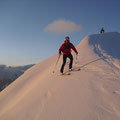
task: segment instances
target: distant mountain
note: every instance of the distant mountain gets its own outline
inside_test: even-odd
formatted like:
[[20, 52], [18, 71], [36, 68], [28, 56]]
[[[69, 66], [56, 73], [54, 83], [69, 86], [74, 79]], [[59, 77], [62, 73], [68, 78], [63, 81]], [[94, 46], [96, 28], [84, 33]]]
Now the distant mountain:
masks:
[[11, 83], [15, 80], [21, 75], [25, 72], [23, 71], [25, 71], [29, 68], [33, 66], [33, 64], [29, 65], [21, 66], [14, 67], [10, 66], [8, 67], [5, 65], [0, 65], [0, 91], [1, 91], [5, 88]]

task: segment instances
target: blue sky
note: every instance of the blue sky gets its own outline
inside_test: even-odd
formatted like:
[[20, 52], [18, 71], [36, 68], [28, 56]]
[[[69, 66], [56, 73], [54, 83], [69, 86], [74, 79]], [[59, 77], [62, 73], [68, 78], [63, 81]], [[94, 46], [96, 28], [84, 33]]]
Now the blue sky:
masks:
[[[94, 34], [99, 33], [99, 31], [103, 26], [106, 32], [116, 32], [114, 31], [120, 32], [120, 23], [119, 25], [120, 17], [119, 13], [120, 11], [120, 0], [0, 0], [0, 64], [11, 65], [24, 65], [28, 64], [37, 63], [42, 60], [57, 53], [60, 46], [63, 42], [65, 36], [70, 35], [71, 41], [75, 46], [80, 43], [81, 40], [88, 34]], [[71, 21], [73, 23], [77, 26], [82, 30], [78, 30], [71, 32], [69, 31], [64, 33], [51, 31], [47, 31], [46, 29], [50, 24], [53, 30], [53, 26], [55, 26], [55, 30], [63, 28], [57, 28], [60, 26], [58, 21], [64, 21], [68, 26]], [[56, 21], [57, 27], [54, 24]]]

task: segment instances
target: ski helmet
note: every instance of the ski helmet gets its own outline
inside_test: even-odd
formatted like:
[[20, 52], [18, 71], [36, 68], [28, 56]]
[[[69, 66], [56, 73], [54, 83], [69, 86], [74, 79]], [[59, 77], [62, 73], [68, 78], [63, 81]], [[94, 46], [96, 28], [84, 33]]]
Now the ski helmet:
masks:
[[65, 40], [70, 40], [69, 36], [67, 36], [66, 35]]

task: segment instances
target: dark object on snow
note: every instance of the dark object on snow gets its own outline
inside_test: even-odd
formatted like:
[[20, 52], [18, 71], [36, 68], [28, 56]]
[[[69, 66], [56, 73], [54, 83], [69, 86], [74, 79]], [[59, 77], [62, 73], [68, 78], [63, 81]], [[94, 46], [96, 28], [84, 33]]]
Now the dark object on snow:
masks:
[[100, 32], [101, 34], [104, 33], [104, 29], [102, 28]]

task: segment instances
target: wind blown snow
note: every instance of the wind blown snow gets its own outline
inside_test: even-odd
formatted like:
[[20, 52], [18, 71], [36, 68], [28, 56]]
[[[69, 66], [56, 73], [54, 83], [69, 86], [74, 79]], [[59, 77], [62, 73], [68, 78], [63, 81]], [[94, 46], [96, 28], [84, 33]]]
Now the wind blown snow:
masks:
[[[67, 76], [58, 76], [60, 67], [62, 62], [62, 57], [60, 60], [56, 68], [56, 72], [53, 74], [52, 72], [54, 68], [58, 55], [55, 55], [43, 61], [29, 69], [20, 77], [7, 88], [1, 92], [0, 97], [0, 120], [120, 120], [120, 103], [119, 105], [120, 97], [120, 55], [119, 53], [120, 49], [119, 44], [120, 46], [120, 33], [112, 32], [114, 33], [109, 33], [89, 35], [84, 38], [77, 47], [79, 53], [77, 61], [74, 60], [74, 68], [81, 68], [81, 71], [75, 72], [71, 72], [71, 75]], [[65, 70], [69, 69], [67, 64]], [[75, 60], [75, 54], [73, 53]]]

